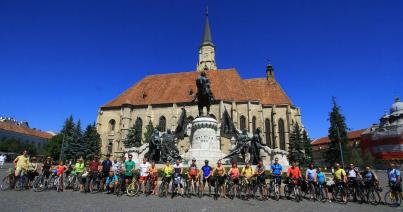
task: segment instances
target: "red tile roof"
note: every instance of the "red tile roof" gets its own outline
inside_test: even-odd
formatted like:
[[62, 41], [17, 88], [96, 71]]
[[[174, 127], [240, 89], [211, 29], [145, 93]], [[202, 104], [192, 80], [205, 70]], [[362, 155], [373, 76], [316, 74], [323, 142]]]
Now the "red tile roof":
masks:
[[[361, 134], [367, 129], [361, 129], [359, 130], [351, 131], [347, 133], [348, 139], [350, 140], [358, 138], [360, 138]], [[321, 145], [329, 143], [330, 141], [329, 137], [321, 137], [323, 138], [316, 139], [310, 144], [314, 145]]]
[[[164, 104], [167, 103], [187, 103], [192, 101], [197, 90], [195, 80], [200, 74], [200, 72], [193, 71], [191, 72], [183, 72], [171, 74], [164, 74], [147, 76], [110, 102], [102, 106], [102, 108], [121, 106], [126, 103], [134, 105]], [[213, 93], [216, 100], [240, 101], [255, 100], [259, 101], [263, 104], [287, 104], [291, 105], [292, 103], [275, 79], [260, 78], [243, 80], [235, 69], [228, 69], [224, 70], [210, 70], [206, 72], [209, 79], [210, 79]]]
[[13, 132], [27, 135], [41, 138], [45, 139], [49, 139], [53, 137], [53, 135], [49, 133], [40, 131], [26, 127], [17, 125], [13, 123], [4, 122], [0, 122], [0, 130], [10, 131]]

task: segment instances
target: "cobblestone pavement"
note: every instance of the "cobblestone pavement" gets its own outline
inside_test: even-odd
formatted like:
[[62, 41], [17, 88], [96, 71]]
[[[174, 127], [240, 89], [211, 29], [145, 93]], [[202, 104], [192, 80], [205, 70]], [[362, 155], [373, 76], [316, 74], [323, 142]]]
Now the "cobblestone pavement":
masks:
[[[100, 193], [96, 194], [85, 194], [77, 192], [68, 191], [64, 192], [46, 191], [42, 192], [24, 191], [0, 191], [0, 211], [147, 211], [152, 212], [173, 211], [218, 211], [283, 211], [346, 211], [380, 211], [384, 212], [391, 211], [403, 211], [403, 208], [393, 208], [383, 205], [374, 206], [365, 204], [351, 203], [346, 204], [313, 202], [305, 200], [299, 203], [288, 200], [283, 200], [277, 201], [271, 200], [262, 202], [254, 200], [245, 201], [237, 199], [233, 200], [223, 199], [214, 200], [209, 197], [204, 197], [200, 199], [194, 197], [190, 199], [179, 197], [173, 199], [169, 198], [147, 197], [142, 196], [133, 198], [125, 196], [118, 197], [114, 195], [109, 195]], [[0, 169], [0, 175], [1, 179], [5, 176], [6, 169]], [[383, 180], [381, 181], [385, 191], [385, 175], [379, 174]]]

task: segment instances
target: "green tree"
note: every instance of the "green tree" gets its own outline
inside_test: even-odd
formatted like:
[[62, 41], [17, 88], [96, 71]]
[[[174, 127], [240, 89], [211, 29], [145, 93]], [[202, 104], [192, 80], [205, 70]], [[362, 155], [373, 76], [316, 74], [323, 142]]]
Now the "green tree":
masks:
[[60, 156], [60, 152], [62, 144], [63, 136], [63, 134], [59, 133], [48, 140], [44, 149], [43, 153], [45, 156], [49, 156], [55, 159], [58, 159]]
[[[329, 148], [326, 154], [326, 158], [329, 163], [333, 164], [337, 162], [342, 162], [340, 152], [343, 151], [343, 155], [345, 158], [349, 158], [347, 147], [347, 143], [348, 139], [347, 134], [347, 126], [345, 122], [345, 117], [341, 114], [339, 105], [338, 107], [335, 97], [333, 97], [333, 106], [332, 110], [329, 115], [330, 126], [328, 132], [328, 136], [330, 140]], [[339, 148], [341, 143], [341, 149]]]
[[93, 156], [97, 155], [99, 156], [101, 152], [101, 140], [100, 136], [97, 131], [96, 128], [95, 124], [89, 124], [86, 128], [86, 129], [83, 136], [83, 140], [85, 148], [85, 153], [84, 157], [87, 159], [93, 158]]
[[302, 134], [302, 138], [304, 154], [304, 165], [307, 165], [313, 162], [312, 157], [312, 149], [311, 140], [308, 135], [306, 130], [303, 130]]
[[125, 147], [127, 148], [136, 147], [140, 147], [141, 145], [142, 136], [141, 131], [142, 126], [140, 121], [136, 120], [135, 124], [130, 128], [127, 135], [125, 140], [123, 142]]
[[348, 162], [349, 163], [354, 164], [354, 165], [359, 167], [363, 165], [363, 160], [361, 156], [360, 150], [356, 148], [353, 148], [350, 152], [350, 154], [345, 154], [349, 156], [350, 157], [346, 158]]
[[374, 157], [370, 151], [367, 150], [369, 149], [365, 149], [365, 150], [360, 153], [362, 153], [361, 156], [363, 163], [362, 165], [364, 166], [368, 166], [373, 167], [376, 161], [375, 157]]
[[65, 154], [62, 159], [62, 160], [67, 159], [73, 159], [78, 158], [83, 156], [84, 157], [86, 153], [86, 147], [83, 141], [83, 137], [80, 119], [75, 126], [73, 121], [73, 124], [74, 128], [70, 131], [72, 132], [67, 132], [65, 136], [65, 145], [66, 143]]
[[294, 124], [292, 130], [290, 134], [289, 143], [288, 160], [291, 162], [302, 162], [303, 160], [304, 153], [303, 150], [303, 142], [302, 137], [301, 130], [298, 124]]
[[153, 134], [154, 128], [152, 121], [150, 120], [147, 126], [146, 125], [146, 130], [144, 134], [144, 139], [145, 143], [149, 143], [150, 141], [151, 135]]

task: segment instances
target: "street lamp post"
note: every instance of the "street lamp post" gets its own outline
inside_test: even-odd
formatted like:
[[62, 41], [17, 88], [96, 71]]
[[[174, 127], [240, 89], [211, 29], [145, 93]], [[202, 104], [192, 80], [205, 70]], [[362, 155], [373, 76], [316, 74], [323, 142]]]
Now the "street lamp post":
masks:
[[344, 169], [344, 162], [343, 151], [341, 141], [339, 130], [337, 123], [336, 125], [337, 137], [339, 142], [339, 146], [340, 154], [342, 162], [342, 166]]

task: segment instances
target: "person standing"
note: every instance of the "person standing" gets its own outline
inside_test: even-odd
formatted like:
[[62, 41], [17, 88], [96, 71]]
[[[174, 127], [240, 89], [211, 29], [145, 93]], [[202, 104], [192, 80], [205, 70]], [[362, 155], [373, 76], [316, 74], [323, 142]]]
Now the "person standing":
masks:
[[[345, 188], [346, 187], [347, 177], [345, 170], [341, 168], [339, 163], [336, 163], [335, 168], [336, 166], [334, 173], [334, 180], [337, 188], [340, 184], [340, 186]], [[347, 203], [347, 192], [343, 192], [342, 195], [343, 202]]]
[[311, 201], [314, 197], [315, 190], [317, 179], [317, 173], [315, 168], [314, 170], [314, 165], [311, 163], [306, 171], [305, 177], [308, 183], [310, 190], [309, 189], [310, 196]]
[[107, 154], [105, 160], [103, 160], [102, 165], [102, 182], [105, 183], [106, 177], [110, 176], [109, 175], [109, 171], [111, 170], [112, 165], [112, 161], [110, 159], [110, 154]]
[[151, 179], [149, 180], [152, 180], [152, 195], [157, 195], [157, 191], [158, 177], [158, 170], [156, 166], [155, 167], [155, 163], [156, 162], [152, 161], [148, 171], [149, 172], [149, 176]]
[[38, 166], [36, 157], [32, 157], [29, 162], [28, 168], [27, 170], [27, 174], [30, 186], [34, 179], [38, 174]]
[[209, 161], [207, 160], [205, 160], [205, 165], [201, 168], [203, 176], [202, 178], [203, 184], [202, 183], [202, 188], [201, 188], [204, 194], [205, 183], [206, 184], [207, 182], [209, 189], [209, 197], [211, 194], [211, 183], [210, 181], [211, 177], [211, 173], [212, 169], [209, 165]]
[[131, 180], [132, 180], [135, 168], [135, 163], [132, 159], [133, 156], [130, 153], [128, 156], [128, 160], [124, 162], [124, 167], [125, 173], [124, 171], [125, 179], [125, 185], [127, 186]]
[[21, 174], [22, 173], [27, 171], [29, 164], [29, 160], [27, 156], [28, 153], [27, 150], [25, 150], [22, 152], [23, 153], [14, 159], [13, 164], [15, 168], [15, 173], [14, 173], [16, 178], [15, 178], [14, 182], [17, 182]]
[[391, 189], [392, 190], [396, 191], [400, 193], [400, 197], [402, 197], [401, 177], [401, 174], [399, 169], [397, 169], [396, 165], [393, 163], [390, 164], [390, 169], [388, 170], [388, 174], [389, 186]]
[[3, 153], [1, 156], [0, 154], [0, 167], [2, 170], [5, 160], [6, 162], [6, 157]]
[[271, 177], [277, 181], [277, 183], [279, 194], [280, 196], [281, 194], [281, 186], [282, 180], [281, 182], [282, 176], [281, 178], [282, 173], [282, 169], [283, 169], [282, 165], [278, 163], [278, 158], [275, 158], [275, 160], [273, 164], [271, 164], [270, 169], [270, 174], [273, 176]]
[[79, 179], [80, 188], [80, 192], [83, 192], [84, 190], [84, 184], [82, 176], [85, 168], [85, 165], [82, 157], [80, 157], [77, 161], [75, 165], [74, 164], [74, 169], [77, 175], [78, 181]]

